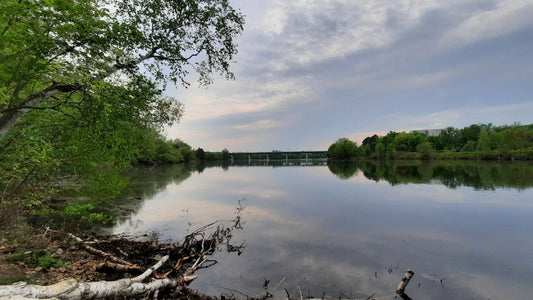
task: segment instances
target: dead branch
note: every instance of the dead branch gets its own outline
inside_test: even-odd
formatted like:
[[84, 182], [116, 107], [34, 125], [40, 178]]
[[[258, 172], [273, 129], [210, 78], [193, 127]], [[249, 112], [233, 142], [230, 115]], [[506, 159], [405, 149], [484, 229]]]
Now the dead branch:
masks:
[[[227, 228], [222, 225], [211, 227], [218, 222], [214, 222], [198, 229], [189, 234], [180, 245], [165, 244], [153, 249], [152, 255], [166, 253], [158, 262], [136, 277], [132, 278], [125, 278], [113, 281], [83, 282], [73, 279], [65, 280], [50, 286], [30, 285], [20, 283], [7, 286], [0, 286], [0, 297], [35, 299], [84, 299], [128, 297], [165, 297], [180, 298], [182, 294], [188, 299], [217, 299], [193, 291], [188, 288], [189, 283], [199, 277], [195, 273], [198, 269], [210, 267], [218, 262], [209, 258], [222, 244], [229, 247], [232, 236], [231, 232], [233, 228]], [[100, 246], [100, 241], [91, 247], [80, 238], [72, 234], [67, 235], [76, 241], [83, 250], [109, 260], [96, 265], [96, 269], [103, 272], [126, 272], [132, 274], [138, 274], [142, 272], [141, 267], [116, 257], [109, 253], [95, 248]], [[173, 260], [171, 266], [161, 276], [154, 273], [169, 260]], [[237, 248], [245, 248], [243, 244]], [[128, 254], [122, 250], [122, 255]], [[147, 263], [148, 259], [143, 261]]]
[[95, 270], [99, 272], [106, 273], [123, 273], [138, 274], [142, 273], [143, 269], [141, 267], [137, 266], [132, 266], [114, 263], [112, 262], [107, 261], [96, 265], [95, 266]]
[[120, 264], [131, 266], [133, 266], [133, 264], [103, 251], [94, 248], [84, 243], [84, 241], [80, 238], [70, 233], [67, 235], [77, 241], [80, 246], [85, 250], [93, 254], [95, 254], [107, 259], [108, 259], [113, 262]]

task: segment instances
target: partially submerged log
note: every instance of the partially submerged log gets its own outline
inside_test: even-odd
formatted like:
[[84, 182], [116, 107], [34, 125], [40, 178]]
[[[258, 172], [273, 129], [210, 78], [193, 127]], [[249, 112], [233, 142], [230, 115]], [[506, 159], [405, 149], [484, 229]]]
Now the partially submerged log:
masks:
[[399, 295], [404, 295], [405, 290], [409, 282], [414, 275], [414, 272], [410, 269], [409, 268], [406, 272], [406, 273], [402, 279], [401, 280], [397, 288], [396, 293]]

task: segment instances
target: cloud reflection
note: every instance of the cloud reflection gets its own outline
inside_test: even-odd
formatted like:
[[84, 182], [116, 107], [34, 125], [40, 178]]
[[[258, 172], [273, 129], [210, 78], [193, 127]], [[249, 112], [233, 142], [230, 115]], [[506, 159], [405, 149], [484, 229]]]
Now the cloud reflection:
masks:
[[264, 292], [262, 286], [265, 279], [271, 280], [271, 289], [280, 282], [278, 289], [269, 291], [279, 298], [285, 297], [285, 288], [294, 296], [299, 296], [298, 286], [306, 294], [321, 297], [324, 292], [330, 297], [346, 296], [363, 299], [374, 293], [379, 297], [393, 294], [398, 283], [407, 268], [412, 268], [416, 274], [406, 293], [413, 299], [497, 299], [506, 295], [516, 299], [527, 298], [531, 291], [527, 278], [533, 277], [533, 263], [530, 257], [533, 245], [529, 238], [533, 225], [530, 216], [533, 210], [527, 199], [533, 198], [533, 189], [521, 191], [502, 189], [487, 192], [460, 186], [453, 189], [434, 183], [392, 185], [382, 180], [379, 185], [360, 172], [347, 180], [339, 180], [324, 167], [303, 168], [299, 167], [230, 167], [227, 171], [217, 168], [207, 168], [200, 174], [195, 174], [179, 184], [170, 184], [144, 205], [133, 218], [142, 220], [142, 224], [136, 228], [119, 227], [114, 230], [163, 230], [162, 237], [179, 239], [189, 226], [198, 227], [216, 220], [232, 220], [240, 199], [246, 209], [242, 212], [243, 230], [235, 231], [233, 240], [245, 242], [246, 248], [241, 256], [220, 252], [214, 254], [219, 264], [202, 272], [191, 287], [215, 295], [226, 292], [225, 287], [254, 296]]

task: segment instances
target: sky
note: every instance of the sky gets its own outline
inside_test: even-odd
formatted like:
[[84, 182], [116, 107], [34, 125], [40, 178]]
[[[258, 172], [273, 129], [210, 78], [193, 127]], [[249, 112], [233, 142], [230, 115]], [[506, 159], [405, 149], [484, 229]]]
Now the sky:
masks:
[[185, 105], [185, 114], [181, 121], [164, 131], [169, 139], [179, 138], [195, 148], [200, 147], [207, 151], [220, 151], [225, 148], [231, 152], [325, 150], [338, 138], [348, 137], [360, 144], [363, 139], [374, 134], [383, 135], [392, 130], [399, 132], [417, 129], [460, 128], [478, 123], [500, 125], [516, 123], [533, 124], [533, 1], [529, 0], [288, 0], [231, 0], [231, 4], [246, 16], [245, 30], [237, 41], [239, 52], [235, 57], [231, 69], [235, 75], [235, 81], [215, 77], [215, 83], [206, 88], [193, 84], [186, 89], [179, 86], [166, 91]]

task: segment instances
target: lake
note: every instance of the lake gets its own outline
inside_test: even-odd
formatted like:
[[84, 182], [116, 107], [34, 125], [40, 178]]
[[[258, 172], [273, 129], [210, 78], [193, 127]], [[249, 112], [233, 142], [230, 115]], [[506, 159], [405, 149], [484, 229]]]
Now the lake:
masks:
[[533, 165], [529, 162], [408, 162], [363, 162], [327, 165], [324, 161], [311, 162], [295, 161], [253, 161], [251, 165], [181, 165], [136, 169], [130, 172], [131, 184], [113, 205], [119, 222], [111, 231], [118, 234], [146, 233], [154, 239], [177, 241], [193, 230], [217, 220], [229, 224], [239, 215], [243, 229], [234, 229], [232, 243], [244, 246], [242, 254], [220, 250], [213, 256], [219, 263], [201, 271], [191, 287], [212, 295], [258, 296], [265, 294], [264, 283], [269, 280], [268, 291], [277, 299], [286, 298], [287, 292], [294, 298], [306, 297], [353, 298], [392, 296], [401, 278], [410, 267], [415, 273], [405, 292], [413, 299], [529, 299], [533, 293]]

